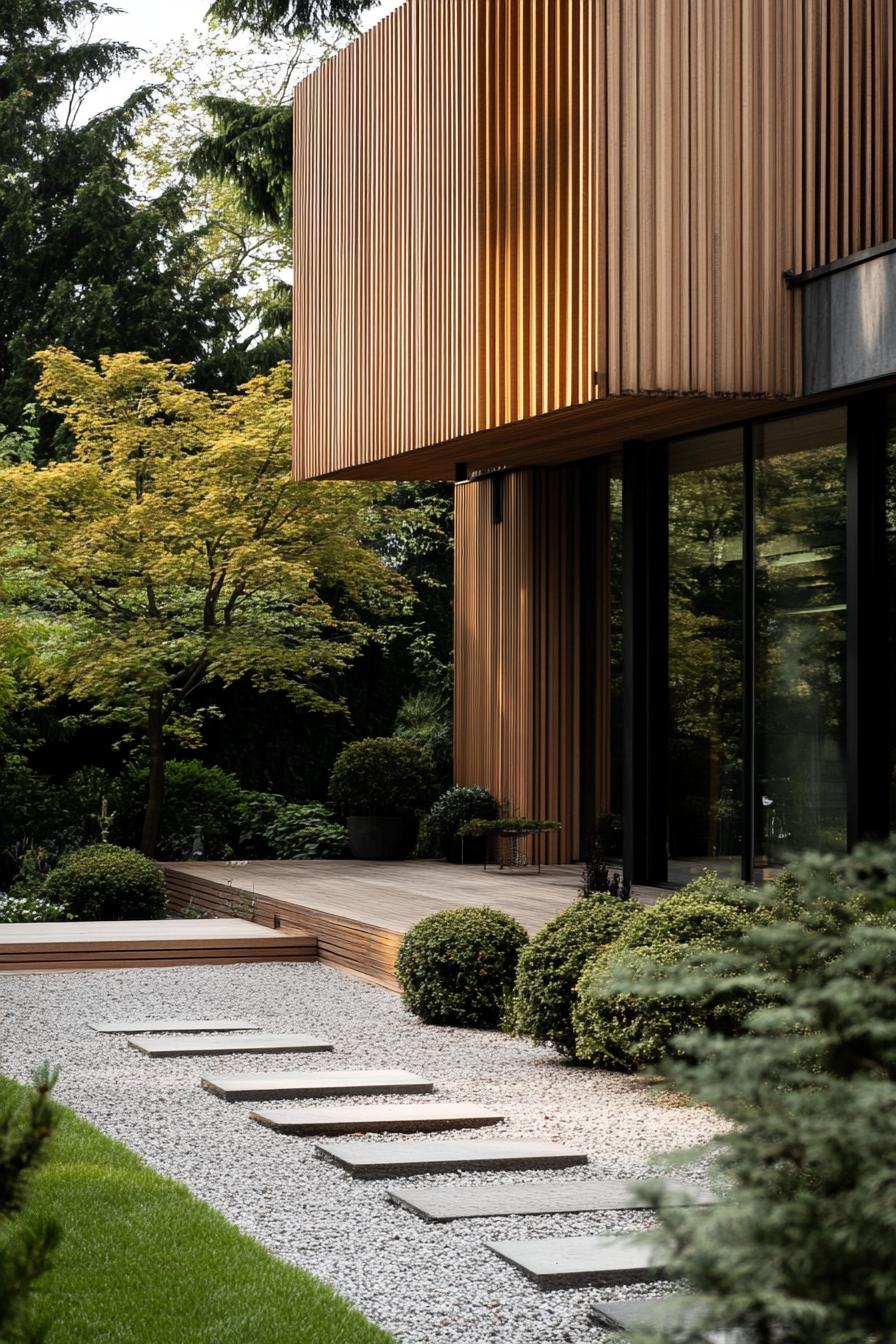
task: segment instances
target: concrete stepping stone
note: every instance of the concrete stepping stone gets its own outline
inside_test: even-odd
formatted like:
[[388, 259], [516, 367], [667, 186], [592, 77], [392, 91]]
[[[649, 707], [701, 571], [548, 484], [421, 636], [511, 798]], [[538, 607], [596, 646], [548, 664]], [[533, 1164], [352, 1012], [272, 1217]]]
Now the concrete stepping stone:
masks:
[[318, 1154], [344, 1168], [357, 1178], [372, 1179], [397, 1175], [414, 1175], [465, 1170], [491, 1171], [509, 1169], [568, 1167], [588, 1163], [587, 1155], [554, 1143], [519, 1140], [491, 1141], [474, 1139], [451, 1141], [409, 1141], [370, 1143], [326, 1143], [316, 1145]]
[[[590, 1314], [590, 1322], [608, 1331], [646, 1330], [661, 1334], [665, 1344], [675, 1344], [683, 1337], [691, 1338], [694, 1330], [699, 1328], [704, 1312], [699, 1304], [691, 1301], [682, 1294], [673, 1294], [663, 1297], [596, 1303]], [[742, 1329], [710, 1329], [702, 1336], [706, 1344], [752, 1344], [749, 1332]]]
[[93, 1030], [103, 1033], [132, 1034], [160, 1032], [192, 1033], [258, 1030], [258, 1023], [242, 1019], [204, 1020], [162, 1019], [164, 1020], [134, 1020], [87, 1023]]
[[263, 1108], [252, 1113], [252, 1119], [279, 1132], [287, 1134], [348, 1134], [364, 1132], [423, 1132], [445, 1129], [482, 1127], [499, 1123], [505, 1118], [498, 1113], [461, 1104], [421, 1104], [371, 1105], [335, 1107]]
[[253, 1053], [327, 1052], [334, 1050], [331, 1043], [309, 1036], [293, 1034], [259, 1034], [248, 1033], [200, 1036], [192, 1035], [143, 1036], [138, 1039], [129, 1040], [129, 1045], [147, 1055], [154, 1057], [164, 1057]]
[[[390, 1189], [387, 1193], [391, 1200], [430, 1221], [441, 1222], [464, 1218], [571, 1213], [594, 1211], [649, 1208], [645, 1202], [631, 1194], [628, 1182], [617, 1180], [576, 1181], [550, 1181], [537, 1183], [472, 1185], [432, 1188]], [[696, 1186], [676, 1185], [670, 1188], [669, 1204], [679, 1205], [716, 1203], [713, 1192]]]
[[202, 1086], [226, 1100], [269, 1100], [348, 1095], [368, 1095], [433, 1092], [433, 1083], [404, 1070], [360, 1070], [356, 1071], [299, 1071], [261, 1074], [245, 1073], [211, 1075], [201, 1079]]
[[541, 1289], [620, 1285], [650, 1282], [665, 1277], [665, 1268], [658, 1258], [659, 1253], [656, 1248], [629, 1235], [558, 1237], [487, 1242], [487, 1247], [530, 1279]]

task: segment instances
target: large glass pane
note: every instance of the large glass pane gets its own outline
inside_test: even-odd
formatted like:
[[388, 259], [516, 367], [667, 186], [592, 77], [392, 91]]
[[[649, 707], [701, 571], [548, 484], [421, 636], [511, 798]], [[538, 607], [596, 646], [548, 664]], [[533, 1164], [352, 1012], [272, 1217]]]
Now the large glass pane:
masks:
[[817, 414], [791, 417], [766, 424], [755, 431], [756, 625], [756, 878], [770, 876], [794, 853], [808, 849], [842, 852], [846, 846], [846, 721], [845, 710], [846, 630], [846, 412], [840, 408]]
[[896, 834], [896, 395], [891, 395], [888, 400], [887, 479], [886, 513], [887, 533], [888, 613], [889, 656], [890, 660], [889, 691], [889, 755], [890, 769], [889, 812], [891, 833]]
[[670, 446], [669, 503], [669, 611], [668, 878], [678, 885], [708, 867], [725, 875], [740, 876], [743, 841], [742, 603], [743, 451], [740, 429], [678, 442]]

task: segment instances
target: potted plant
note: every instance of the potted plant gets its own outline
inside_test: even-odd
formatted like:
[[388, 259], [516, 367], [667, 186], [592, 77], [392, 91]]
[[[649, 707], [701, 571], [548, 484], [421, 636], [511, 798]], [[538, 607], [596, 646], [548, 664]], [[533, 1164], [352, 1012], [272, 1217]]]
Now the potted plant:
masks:
[[406, 859], [412, 850], [416, 839], [418, 814], [430, 803], [435, 790], [432, 767], [427, 755], [413, 742], [396, 738], [368, 738], [349, 744], [336, 759], [330, 778], [330, 798], [337, 810], [345, 816], [352, 857], [371, 860]]
[[490, 792], [478, 786], [456, 786], [443, 793], [434, 803], [424, 824], [426, 848], [429, 852], [452, 863], [482, 864], [485, 860], [486, 842], [482, 837], [470, 837], [464, 840], [457, 834], [461, 826], [474, 818], [498, 818], [500, 806]]

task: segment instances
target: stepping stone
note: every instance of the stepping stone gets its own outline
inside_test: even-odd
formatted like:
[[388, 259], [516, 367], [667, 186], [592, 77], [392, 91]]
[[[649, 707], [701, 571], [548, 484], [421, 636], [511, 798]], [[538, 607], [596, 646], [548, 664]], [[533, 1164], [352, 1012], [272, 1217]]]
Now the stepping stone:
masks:
[[252, 1113], [253, 1119], [279, 1132], [289, 1134], [338, 1134], [368, 1132], [422, 1132], [441, 1129], [483, 1127], [501, 1122], [505, 1118], [497, 1113], [461, 1104], [423, 1104], [373, 1105], [334, 1107], [263, 1108]]
[[396, 1175], [412, 1175], [467, 1170], [491, 1170], [566, 1167], [588, 1163], [587, 1155], [552, 1143], [521, 1140], [489, 1141], [485, 1140], [421, 1141], [366, 1143], [326, 1143], [316, 1145], [318, 1154], [344, 1168], [357, 1178], [371, 1179]]
[[129, 1040], [128, 1044], [147, 1055], [155, 1057], [163, 1057], [230, 1054], [237, 1053], [277, 1053], [333, 1051], [332, 1044], [309, 1036], [284, 1034], [280, 1035], [248, 1034], [233, 1034], [198, 1036], [181, 1035], [153, 1036], [147, 1035], [139, 1039]]
[[405, 1070], [377, 1071], [371, 1069], [350, 1072], [323, 1071], [319, 1072], [302, 1071], [261, 1074], [246, 1073], [210, 1075], [201, 1079], [202, 1086], [226, 1100], [268, 1100], [347, 1095], [368, 1095], [433, 1092], [434, 1084]]
[[618, 1235], [558, 1237], [488, 1242], [486, 1246], [544, 1289], [645, 1283], [665, 1277], [665, 1267], [656, 1257], [660, 1254], [656, 1248], [631, 1236]]
[[228, 1020], [176, 1020], [168, 1020], [93, 1022], [87, 1023], [93, 1030], [103, 1033], [133, 1034], [159, 1032], [175, 1032], [180, 1033], [258, 1030], [258, 1023], [240, 1019]]
[[[687, 1299], [684, 1295], [673, 1294], [666, 1297], [594, 1304], [589, 1318], [593, 1324], [610, 1331], [625, 1331], [636, 1329], [661, 1333], [666, 1344], [676, 1344], [679, 1339], [692, 1336], [693, 1331], [700, 1328], [700, 1320], [704, 1313], [700, 1305]], [[751, 1344], [749, 1332], [742, 1329], [716, 1329], [707, 1331], [703, 1336], [705, 1344]]]
[[[523, 1184], [499, 1184], [426, 1188], [391, 1189], [387, 1193], [391, 1200], [430, 1221], [439, 1222], [465, 1218], [552, 1214], [643, 1208], [651, 1207], [630, 1193], [629, 1183], [617, 1180], [557, 1181]], [[705, 1204], [717, 1202], [712, 1192], [696, 1186], [678, 1185], [670, 1188], [669, 1205]]]

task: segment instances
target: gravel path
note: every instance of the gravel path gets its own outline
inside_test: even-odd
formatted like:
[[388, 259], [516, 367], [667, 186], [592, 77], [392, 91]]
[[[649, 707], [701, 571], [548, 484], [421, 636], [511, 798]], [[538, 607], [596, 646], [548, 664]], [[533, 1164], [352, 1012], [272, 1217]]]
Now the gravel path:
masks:
[[[422, 1074], [437, 1084], [432, 1100], [478, 1103], [503, 1110], [509, 1119], [499, 1126], [424, 1137], [541, 1138], [586, 1147], [591, 1165], [555, 1173], [522, 1172], [413, 1178], [401, 1184], [590, 1179], [606, 1176], [637, 1179], [659, 1172], [652, 1155], [702, 1141], [720, 1129], [712, 1113], [662, 1100], [633, 1079], [565, 1066], [553, 1053], [495, 1033], [425, 1027], [404, 1011], [397, 995], [318, 965], [271, 964], [0, 976], [0, 1071], [26, 1082], [43, 1059], [61, 1068], [57, 1098], [141, 1155], [157, 1170], [178, 1179], [277, 1255], [322, 1277], [405, 1344], [595, 1344], [604, 1336], [585, 1319], [589, 1303], [639, 1290], [564, 1290], [544, 1294], [482, 1247], [486, 1240], [532, 1236], [578, 1235], [646, 1227], [647, 1215], [633, 1211], [473, 1220], [431, 1225], [385, 1200], [386, 1181], [358, 1182], [313, 1155], [313, 1140], [277, 1134], [249, 1120], [252, 1103], [224, 1103], [197, 1085], [201, 1072], [233, 1070], [403, 1068]], [[249, 1016], [263, 1031], [302, 1031], [333, 1041], [334, 1054], [284, 1057], [234, 1055], [215, 1060], [147, 1058], [129, 1047], [124, 1036], [99, 1036], [86, 1026], [88, 1019]], [[335, 1099], [310, 1104], [349, 1104]]]

